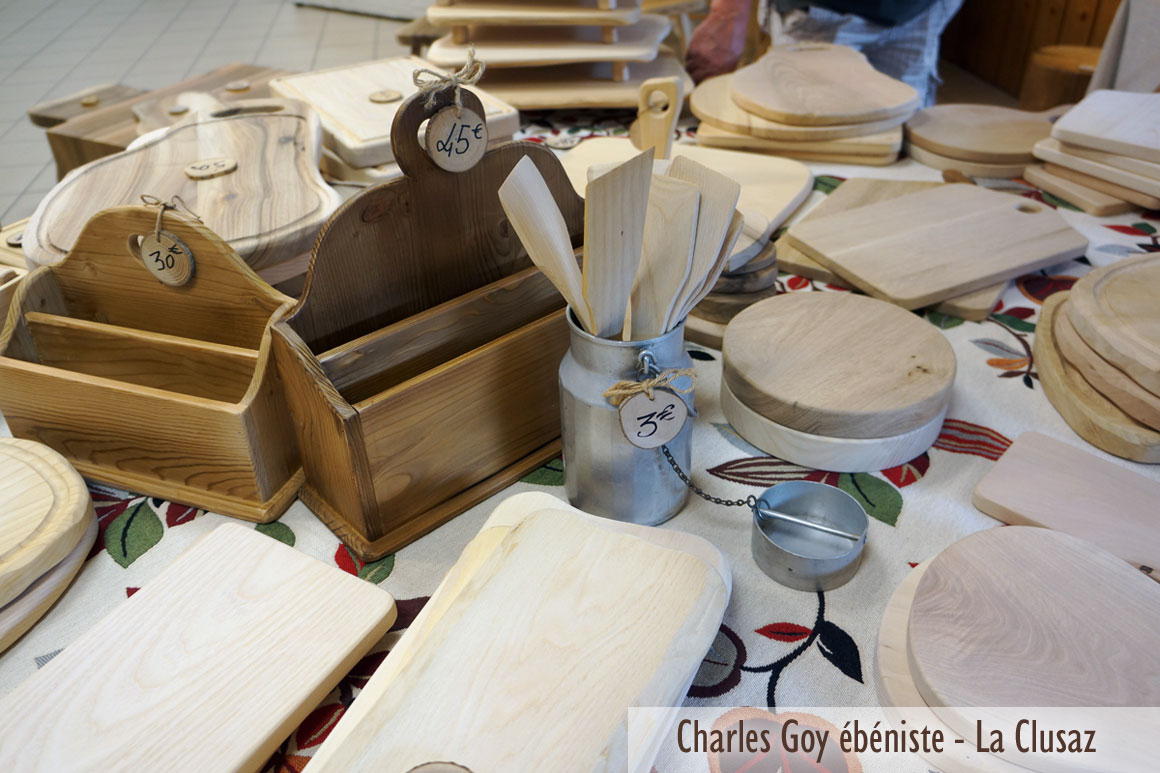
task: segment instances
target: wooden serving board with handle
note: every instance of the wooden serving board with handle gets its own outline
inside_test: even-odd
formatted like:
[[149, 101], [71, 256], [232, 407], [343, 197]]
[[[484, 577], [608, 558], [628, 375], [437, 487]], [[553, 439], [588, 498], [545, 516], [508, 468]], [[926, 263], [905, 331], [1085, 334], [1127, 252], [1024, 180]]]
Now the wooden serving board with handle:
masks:
[[1037, 142], [1050, 135], [1053, 121], [1065, 108], [1055, 108], [1041, 112], [1030, 112], [990, 105], [972, 104], [941, 104], [918, 111], [906, 122], [906, 132], [909, 142], [934, 153], [952, 158], [988, 164], [1027, 164], [1033, 161], [1032, 149]]
[[[103, 209], [124, 204], [140, 205], [143, 194], [169, 201], [175, 194], [259, 274], [276, 281], [306, 270], [302, 254], [307, 252], [321, 226], [341, 201], [340, 195], [326, 184], [319, 173], [320, 131], [317, 117], [304, 103], [271, 99], [237, 104], [218, 112], [200, 116], [149, 137], [128, 150], [93, 162], [73, 171], [43, 198], [23, 234], [23, 250], [31, 263], [38, 265], [58, 264], [71, 249], [89, 218]], [[217, 159], [234, 161], [234, 171], [208, 178], [189, 166]]]
[[1160, 123], [1155, 120], [1160, 111], [1160, 95], [1107, 90], [1099, 90], [1089, 94], [1078, 104], [1057, 121], [1051, 135], [1059, 141], [1153, 162], [1160, 162]]
[[29, 771], [90, 770], [149, 770], [258, 771], [277, 747], [386, 631], [397, 615], [389, 593], [240, 524], [223, 524], [202, 538], [136, 593], [0, 701], [0, 733], [21, 741], [0, 746], [0, 768]]
[[1160, 582], [1160, 522], [1155, 515], [1160, 496], [1160, 484], [1075, 446], [1035, 432], [1026, 432], [1018, 437], [975, 487], [973, 501], [979, 510], [1005, 523], [1054, 529], [1090, 542], [1116, 555]]
[[1023, 274], [1083, 255], [1088, 245], [1085, 238], [1069, 226], [1055, 210], [1023, 198], [968, 185], [948, 185], [928, 191], [904, 195], [890, 200], [792, 225], [787, 235], [796, 247], [868, 294], [913, 309], [971, 292]]
[[573, 769], [648, 772], [667, 726], [656, 726], [638, 746], [627, 744], [627, 708], [679, 705], [718, 629], [730, 592], [730, 573], [724, 558], [712, 545], [692, 535], [594, 518], [545, 493], [524, 493], [503, 501], [465, 550], [411, 626], [318, 751], [310, 766], [318, 773], [337, 771], [407, 770], [432, 761], [452, 762], [474, 771]]

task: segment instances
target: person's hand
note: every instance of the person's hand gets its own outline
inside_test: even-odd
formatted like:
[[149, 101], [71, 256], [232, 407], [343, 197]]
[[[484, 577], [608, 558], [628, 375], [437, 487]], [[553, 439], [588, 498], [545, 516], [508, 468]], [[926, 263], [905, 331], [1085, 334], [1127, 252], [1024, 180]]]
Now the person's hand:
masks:
[[686, 54], [686, 68], [693, 80], [698, 83], [710, 77], [730, 72], [736, 68], [744, 49], [749, 18], [750, 0], [712, 0], [707, 17], [695, 29]]

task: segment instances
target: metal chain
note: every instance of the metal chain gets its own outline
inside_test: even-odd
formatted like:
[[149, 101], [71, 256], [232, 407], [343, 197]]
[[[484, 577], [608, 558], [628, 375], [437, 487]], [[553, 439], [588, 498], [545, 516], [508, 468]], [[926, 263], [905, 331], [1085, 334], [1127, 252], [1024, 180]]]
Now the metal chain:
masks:
[[746, 506], [752, 509], [756, 507], [759, 501], [756, 496], [751, 495], [745, 499], [729, 500], [720, 498], [709, 494], [699, 487], [695, 485], [680, 467], [665, 444], [660, 447], [665, 457], [674, 471], [682, 482], [696, 495], [712, 503], [724, 506]]

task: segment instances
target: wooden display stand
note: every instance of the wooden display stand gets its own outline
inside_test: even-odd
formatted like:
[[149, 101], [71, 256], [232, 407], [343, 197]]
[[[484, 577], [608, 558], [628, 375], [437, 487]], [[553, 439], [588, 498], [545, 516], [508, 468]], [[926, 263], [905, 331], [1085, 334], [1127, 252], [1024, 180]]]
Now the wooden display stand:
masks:
[[269, 322], [289, 310], [293, 301], [262, 282], [218, 236], [197, 221], [171, 211], [164, 213], [162, 231], [179, 239], [192, 255], [192, 273], [182, 285], [165, 284], [147, 269], [138, 237], [151, 239], [157, 224], [157, 208], [137, 206], [111, 208], [92, 217], [63, 262], [34, 270], [19, 285], [0, 338], [0, 408], [15, 436], [40, 441], [60, 452], [86, 477], [248, 520], [266, 522], [276, 519], [292, 501], [302, 479], [296, 446], [270, 352]]
[[[404, 176], [358, 194], [339, 209], [322, 230], [312, 255], [304, 296], [292, 314], [274, 325], [274, 348], [301, 444], [306, 480], [301, 499], [362, 559], [377, 558], [400, 548], [512, 482], [560, 452], [557, 367], [569, 343], [561, 296], [528, 258], [502, 208], [496, 191], [522, 157], [531, 156], [551, 189], [575, 244], [583, 237], [583, 206], [552, 151], [535, 143], [511, 142], [488, 151], [476, 165], [458, 174], [439, 168], [417, 144], [419, 123], [453, 101], [446, 89], [426, 111], [422, 94], [411, 97], [397, 113], [390, 140]], [[463, 108], [484, 114], [477, 96], [463, 90]]]

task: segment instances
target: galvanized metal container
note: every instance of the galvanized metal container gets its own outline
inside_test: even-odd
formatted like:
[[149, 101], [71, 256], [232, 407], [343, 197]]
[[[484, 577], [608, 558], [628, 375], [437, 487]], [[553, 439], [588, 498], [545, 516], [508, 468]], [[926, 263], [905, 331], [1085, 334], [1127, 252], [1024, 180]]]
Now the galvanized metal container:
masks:
[[[666, 459], [661, 449], [642, 449], [631, 444], [622, 432], [618, 409], [604, 397], [605, 391], [619, 381], [639, 381], [651, 374], [643, 366], [651, 361], [657, 371], [693, 367], [684, 345], [684, 322], [658, 338], [627, 342], [604, 339], [590, 335], [581, 328], [569, 308], [570, 348], [559, 367], [563, 453], [565, 465], [565, 486], [570, 503], [590, 514], [643, 525], [657, 525], [674, 516], [683, 506], [689, 492]], [[690, 468], [693, 393], [676, 395], [689, 407], [690, 418], [666, 448], [685, 472]], [[688, 386], [688, 378], [683, 378], [677, 385]]]

